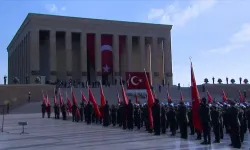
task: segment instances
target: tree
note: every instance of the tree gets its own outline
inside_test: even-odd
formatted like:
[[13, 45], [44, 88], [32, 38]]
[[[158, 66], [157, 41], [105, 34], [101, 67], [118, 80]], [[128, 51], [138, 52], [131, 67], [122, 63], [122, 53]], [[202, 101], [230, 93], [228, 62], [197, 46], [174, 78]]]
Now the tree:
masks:
[[222, 79], [219, 78], [217, 82], [220, 84], [222, 84]]
[[216, 78], [212, 77], [213, 85], [215, 83], [215, 79]]
[[40, 81], [40, 77], [36, 77], [35, 82], [36, 84], [40, 84], [41, 80]]
[[242, 78], [241, 77], [239, 79], [241, 85], [242, 81]]
[[248, 79], [244, 79], [243, 83], [244, 82], [246, 84], [248, 84]]
[[231, 79], [231, 83], [234, 84], [235, 84], [235, 79]]
[[16, 77], [13, 78], [13, 83], [16, 84], [20, 83], [19, 82], [19, 79]]
[[205, 77], [204, 81], [207, 85], [209, 81], [207, 78], [206, 79]]
[[226, 82], [228, 85], [228, 81], [229, 79], [230, 78], [226, 77]]

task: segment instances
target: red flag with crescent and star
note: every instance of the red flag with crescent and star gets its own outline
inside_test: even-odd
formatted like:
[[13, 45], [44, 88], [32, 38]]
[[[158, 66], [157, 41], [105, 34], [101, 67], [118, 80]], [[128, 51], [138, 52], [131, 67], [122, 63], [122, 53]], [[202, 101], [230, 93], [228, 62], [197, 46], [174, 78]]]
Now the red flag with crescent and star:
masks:
[[[128, 89], [146, 89], [147, 85], [146, 87], [146, 81], [145, 72], [126, 72], [127, 90]], [[146, 72], [146, 74], [148, 78], [149, 81], [150, 77], [150, 76], [148, 72]], [[150, 81], [149, 82], [150, 84]]]
[[101, 35], [101, 47], [100, 49], [101, 53], [102, 69], [102, 73], [107, 75], [113, 72], [113, 50], [112, 46], [113, 42], [113, 36], [111, 35]]
[[192, 112], [193, 124], [195, 128], [196, 129], [200, 132], [202, 132], [202, 128], [201, 124], [199, 111], [200, 107], [200, 98], [198, 89], [196, 83], [196, 81], [193, 68], [192, 61], [191, 64], [191, 91], [192, 107]]

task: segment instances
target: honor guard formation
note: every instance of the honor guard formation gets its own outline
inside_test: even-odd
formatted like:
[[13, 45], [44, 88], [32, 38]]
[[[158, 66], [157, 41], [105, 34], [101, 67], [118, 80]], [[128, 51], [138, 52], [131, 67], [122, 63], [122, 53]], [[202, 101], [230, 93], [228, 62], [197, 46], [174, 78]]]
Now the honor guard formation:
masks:
[[[244, 144], [244, 138], [250, 128], [250, 106], [246, 103], [239, 103], [229, 100], [225, 103], [219, 102], [210, 102], [208, 103], [206, 98], [202, 98], [198, 112], [199, 113], [202, 130], [196, 129], [194, 125], [194, 119], [192, 115], [193, 108], [189, 103], [185, 103], [181, 100], [177, 105], [170, 100], [168, 103], [161, 103], [156, 97], [151, 108], [145, 103], [141, 105], [139, 101], [133, 104], [129, 99], [128, 104], [121, 102], [116, 105], [109, 105], [108, 101], [102, 101], [102, 104], [96, 108], [96, 103], [94, 103], [84, 97], [81, 103], [79, 105], [74, 99], [74, 92], [72, 95], [73, 105], [68, 98], [65, 105], [60, 96], [59, 96], [60, 104], [57, 103], [55, 95], [54, 100], [54, 106], [52, 107], [48, 99], [45, 96], [42, 106], [42, 116], [44, 119], [47, 112], [47, 118], [51, 118], [51, 111], [55, 112], [53, 118], [65, 120], [72, 119], [72, 121], [77, 123], [84, 122], [88, 125], [95, 124], [99, 124], [105, 127], [113, 126], [118, 126], [124, 130], [145, 130], [145, 132], [152, 133], [157, 136], [164, 134], [169, 134], [172, 136], [176, 136], [179, 132], [182, 139], [188, 139], [188, 136], [196, 136], [196, 140], [202, 140], [201, 144], [205, 145], [209, 145], [213, 143], [219, 143], [223, 141], [225, 135], [229, 135], [231, 140], [230, 146], [237, 148], [241, 148], [242, 144]], [[153, 126], [150, 122], [150, 109], [152, 113]], [[214, 139], [211, 139], [211, 134], [214, 134]], [[59, 95], [61, 95], [60, 91]]]

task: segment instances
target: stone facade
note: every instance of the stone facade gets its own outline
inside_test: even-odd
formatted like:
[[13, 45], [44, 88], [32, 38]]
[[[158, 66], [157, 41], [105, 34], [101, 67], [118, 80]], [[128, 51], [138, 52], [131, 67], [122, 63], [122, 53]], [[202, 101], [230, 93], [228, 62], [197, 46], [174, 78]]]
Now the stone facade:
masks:
[[[89, 80], [94, 81], [101, 80], [102, 68], [101, 61], [101, 39], [102, 35], [112, 35], [113, 61], [113, 71], [112, 76], [108, 80], [112, 81], [120, 76], [125, 77], [125, 72], [142, 72], [145, 68], [151, 75], [153, 84], [160, 84], [163, 80], [171, 85], [173, 84], [172, 62], [171, 45], [171, 25], [166, 25], [139, 23], [116, 21], [91, 19], [35, 14], [28, 14], [28, 15], [12, 40], [7, 49], [8, 53], [8, 75], [9, 83], [12, 83], [13, 77], [18, 77], [21, 83], [25, 83], [27, 78], [29, 83], [34, 82], [37, 76], [44, 76], [46, 80], [55, 81], [56, 79], [67, 80], [70, 78], [83, 81]], [[87, 53], [88, 49], [87, 38], [90, 33], [95, 35], [94, 66], [89, 65], [88, 59], [89, 55]], [[121, 36], [125, 37], [125, 42], [123, 46], [124, 52], [119, 51], [120, 46], [119, 41]]]

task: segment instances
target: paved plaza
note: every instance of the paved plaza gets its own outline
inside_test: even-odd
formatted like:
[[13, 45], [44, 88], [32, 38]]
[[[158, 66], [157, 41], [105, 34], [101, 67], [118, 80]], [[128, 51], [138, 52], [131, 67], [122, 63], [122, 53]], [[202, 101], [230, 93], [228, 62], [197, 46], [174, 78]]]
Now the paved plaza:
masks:
[[[70, 121], [57, 120], [53, 119], [41, 118], [41, 114], [13, 114], [9, 115], [6, 115], [5, 126], [4, 130], [10, 133], [1, 133], [0, 138], [0, 150], [72, 150], [76, 149], [89, 150], [139, 150], [161, 150], [172, 149], [187, 150], [191, 149], [200, 150], [216, 149], [225, 150], [231, 150], [229, 146], [230, 142], [228, 135], [226, 137], [220, 144], [213, 144], [210, 146], [199, 145], [200, 141], [194, 141], [194, 137], [190, 135], [189, 140], [181, 140], [178, 135], [174, 137], [169, 136], [169, 132], [167, 135], [155, 136], [149, 134], [143, 131], [125, 131], [116, 127], [104, 127], [95, 124], [91, 125], [87, 125], [84, 123], [74, 123]], [[22, 128], [18, 124], [19, 121], [27, 121], [28, 123], [26, 130], [29, 134], [20, 135]], [[242, 149], [249, 149], [250, 145], [248, 133], [246, 136], [246, 141], [243, 145]]]

